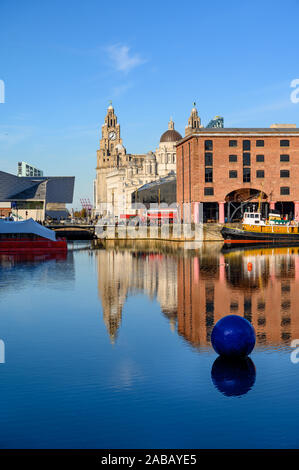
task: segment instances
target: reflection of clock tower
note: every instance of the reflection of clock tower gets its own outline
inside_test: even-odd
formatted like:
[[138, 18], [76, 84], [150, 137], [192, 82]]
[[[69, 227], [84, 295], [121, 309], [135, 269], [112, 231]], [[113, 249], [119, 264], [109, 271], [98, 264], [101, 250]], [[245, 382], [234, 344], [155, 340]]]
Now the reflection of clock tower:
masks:
[[98, 207], [98, 204], [107, 202], [107, 195], [106, 176], [111, 170], [117, 166], [117, 157], [118, 153], [117, 146], [122, 144], [122, 140], [120, 137], [120, 126], [117, 122], [117, 118], [113, 110], [112, 104], [110, 104], [107, 111], [104, 124], [102, 127], [102, 137], [100, 141], [100, 148], [97, 152], [97, 161], [96, 200]]

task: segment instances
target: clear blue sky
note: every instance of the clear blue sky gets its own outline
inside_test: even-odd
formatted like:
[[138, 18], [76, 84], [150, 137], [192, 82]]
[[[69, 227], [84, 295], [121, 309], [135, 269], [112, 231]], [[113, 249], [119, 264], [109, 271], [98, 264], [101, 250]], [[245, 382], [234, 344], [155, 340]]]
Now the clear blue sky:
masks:
[[176, 129], [183, 133], [194, 99], [204, 125], [217, 113], [225, 117], [225, 126], [254, 127], [266, 127], [275, 122], [299, 123], [299, 104], [290, 102], [291, 81], [299, 77], [298, 20], [299, 0], [273, 1], [199, 1], [194, 2], [172, 1], [115, 1], [110, 3], [98, 0], [26, 0], [0, 0], [0, 79], [5, 82], [5, 103], [0, 105], [0, 170], [16, 173], [17, 160], [25, 160], [43, 169], [46, 175], [76, 175], [74, 207], [79, 207], [79, 197], [92, 197], [92, 183], [95, 175], [96, 151], [99, 146], [100, 129], [111, 98], [121, 125], [121, 133], [128, 152], [140, 153], [155, 149], [171, 115], [175, 121]]

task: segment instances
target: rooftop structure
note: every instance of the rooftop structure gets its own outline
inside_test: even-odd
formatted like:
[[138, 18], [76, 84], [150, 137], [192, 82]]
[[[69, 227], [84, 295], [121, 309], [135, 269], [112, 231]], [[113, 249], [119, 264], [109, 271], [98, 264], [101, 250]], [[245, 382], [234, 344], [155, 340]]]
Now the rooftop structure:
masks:
[[224, 126], [224, 118], [220, 116], [215, 116], [214, 119], [211, 120], [206, 127], [209, 128], [223, 128]]
[[42, 177], [43, 175], [43, 171], [23, 161], [19, 162], [18, 163], [18, 169], [17, 174], [20, 178], [22, 176], [25, 177]]

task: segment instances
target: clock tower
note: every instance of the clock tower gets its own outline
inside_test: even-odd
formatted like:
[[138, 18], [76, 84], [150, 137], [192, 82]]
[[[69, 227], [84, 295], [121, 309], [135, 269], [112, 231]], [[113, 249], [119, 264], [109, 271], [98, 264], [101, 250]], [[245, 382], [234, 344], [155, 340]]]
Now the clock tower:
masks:
[[96, 204], [97, 208], [101, 203], [107, 203], [107, 188], [106, 179], [107, 175], [112, 169], [117, 168], [119, 160], [119, 149], [124, 147], [122, 145], [122, 140], [120, 136], [120, 126], [117, 122], [117, 117], [114, 112], [114, 109], [111, 102], [110, 102], [102, 129], [102, 136], [100, 140], [100, 147], [97, 151], [97, 165], [96, 170], [97, 174], [96, 181]]
[[117, 154], [118, 154], [117, 147], [118, 145], [122, 145], [122, 140], [120, 137], [120, 126], [117, 122], [117, 117], [114, 112], [114, 109], [111, 103], [108, 108], [107, 113], [104, 124], [102, 127], [102, 137], [100, 141], [100, 148], [97, 152], [97, 169], [104, 168], [110, 168], [116, 166]]

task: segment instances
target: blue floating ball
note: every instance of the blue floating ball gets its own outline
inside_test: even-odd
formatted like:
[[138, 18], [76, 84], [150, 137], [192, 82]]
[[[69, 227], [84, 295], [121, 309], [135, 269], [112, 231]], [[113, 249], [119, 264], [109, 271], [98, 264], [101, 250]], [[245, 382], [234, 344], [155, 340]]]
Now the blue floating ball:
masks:
[[236, 315], [228, 315], [219, 320], [214, 327], [212, 332], [211, 339], [212, 345], [214, 349], [219, 355], [227, 357], [245, 357], [250, 354], [254, 347], [256, 339], [255, 331], [251, 324], [244, 318]]

